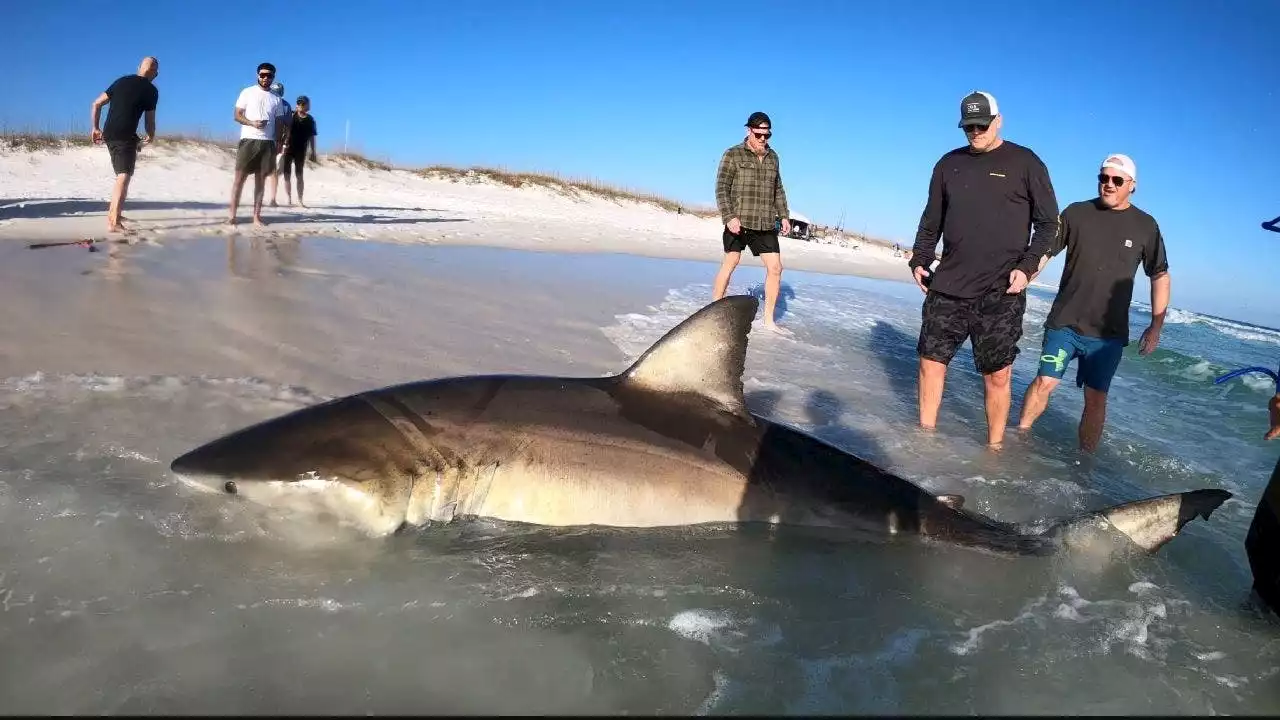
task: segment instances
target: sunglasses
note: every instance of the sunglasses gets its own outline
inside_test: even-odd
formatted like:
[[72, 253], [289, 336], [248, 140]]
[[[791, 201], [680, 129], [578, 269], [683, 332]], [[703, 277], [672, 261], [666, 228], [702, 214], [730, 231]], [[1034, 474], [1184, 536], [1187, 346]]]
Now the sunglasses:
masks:
[[990, 128], [990, 124], [982, 124], [980, 125], [972, 124], [964, 126], [964, 132], [967, 134], [981, 134], [986, 132]]
[[1099, 173], [1098, 178], [1098, 182], [1103, 185], [1110, 183], [1116, 187], [1120, 187], [1124, 185], [1126, 179], [1120, 176], [1112, 176], [1105, 173]]
[[772, 131], [766, 131], [760, 132], [753, 130], [752, 134], [757, 140], [764, 139], [768, 139], [772, 137]]

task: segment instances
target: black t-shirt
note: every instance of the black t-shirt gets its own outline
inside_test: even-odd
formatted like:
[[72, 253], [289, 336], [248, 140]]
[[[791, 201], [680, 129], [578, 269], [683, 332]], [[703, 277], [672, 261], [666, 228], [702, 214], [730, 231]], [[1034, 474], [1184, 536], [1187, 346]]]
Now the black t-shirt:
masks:
[[1046, 166], [1031, 149], [1005, 140], [1001, 145], [985, 153], [972, 152], [967, 145], [944, 154], [934, 167], [909, 266], [929, 266], [934, 260], [939, 234], [944, 245], [940, 263], [933, 273], [930, 289], [960, 298], [973, 298], [1008, 286], [1008, 275], [1017, 267], [1030, 277], [1057, 229], [1058, 205]]
[[156, 110], [158, 103], [158, 90], [150, 80], [137, 74], [131, 74], [119, 78], [108, 87], [105, 92], [110, 99], [107, 116], [103, 128], [103, 140], [108, 141], [127, 141], [136, 139], [139, 122], [145, 112]]
[[1133, 205], [1123, 210], [1108, 209], [1097, 198], [1070, 204], [1062, 213], [1059, 233], [1050, 245], [1048, 255], [1052, 258], [1065, 248], [1067, 255], [1059, 289], [1045, 325], [1048, 329], [1068, 327], [1085, 336], [1129, 340], [1128, 318], [1137, 267], [1141, 263], [1147, 276], [1151, 277], [1169, 270], [1165, 247], [1159, 226], [1152, 216]]
[[318, 134], [314, 117], [309, 114], [304, 119], [293, 113], [291, 121], [289, 143], [289, 154], [300, 156], [307, 154], [310, 143], [310, 139]]

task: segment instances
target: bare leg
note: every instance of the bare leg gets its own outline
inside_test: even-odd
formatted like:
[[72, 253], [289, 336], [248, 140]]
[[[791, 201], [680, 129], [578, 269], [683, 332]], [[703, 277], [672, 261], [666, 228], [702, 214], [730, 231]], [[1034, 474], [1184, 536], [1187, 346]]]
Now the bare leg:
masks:
[[123, 205], [126, 200], [131, 177], [129, 174], [118, 174], [115, 181], [112, 198], [109, 206], [107, 219], [109, 232], [115, 232], [124, 230], [121, 217]]
[[1002, 443], [1011, 403], [1011, 365], [1004, 368], [983, 376], [984, 382], [985, 406], [988, 429], [988, 445], [998, 448]]
[[775, 310], [780, 288], [780, 281], [783, 269], [779, 253], [762, 253], [760, 257], [766, 268], [766, 277], [764, 287], [765, 302], [763, 326], [767, 329], [785, 335], [791, 335], [791, 331], [778, 327], [775, 321]]
[[234, 175], [230, 205], [230, 216], [227, 222], [228, 225], [235, 225], [237, 221], [238, 206], [246, 179], [246, 174], [244, 170], [237, 170]]
[[1046, 408], [1052, 393], [1061, 381], [1055, 377], [1041, 375], [1036, 377], [1026, 390], [1019, 423], [1019, 430], [1029, 430]]
[[283, 181], [287, 204], [292, 207], [292, 196], [290, 178], [290, 174], [287, 170], [281, 172], [281, 178]]
[[304, 160], [299, 160], [296, 165], [296, 181], [298, 202], [301, 207], [306, 207], [303, 197], [304, 185]]
[[931, 429], [936, 427], [938, 413], [944, 390], [947, 365], [930, 359], [921, 358], [919, 363], [918, 382], [918, 392], [920, 425], [925, 428]]
[[277, 207], [276, 199], [279, 174], [278, 170], [272, 172], [269, 174], [270, 198], [269, 203], [271, 207]]
[[265, 186], [266, 174], [262, 170], [258, 170], [254, 176], [253, 224], [256, 226], [261, 226], [265, 225], [261, 217], [261, 212], [263, 203]]
[[1084, 391], [1084, 406], [1079, 431], [1079, 437], [1080, 449], [1088, 454], [1095, 451], [1101, 439], [1106, 417], [1106, 411], [1107, 393], [1085, 386]]
[[713, 302], [722, 299], [727, 291], [727, 287], [734, 271], [739, 263], [741, 256], [740, 252], [727, 252], [715, 278], [713, 288]]

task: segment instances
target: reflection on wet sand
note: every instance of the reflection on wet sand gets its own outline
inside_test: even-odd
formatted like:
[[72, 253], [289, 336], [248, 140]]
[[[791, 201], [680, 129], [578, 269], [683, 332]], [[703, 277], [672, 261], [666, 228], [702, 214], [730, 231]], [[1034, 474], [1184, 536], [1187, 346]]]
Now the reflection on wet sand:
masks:
[[230, 236], [226, 240], [227, 270], [232, 276], [245, 279], [258, 278], [265, 278], [271, 275], [285, 275], [297, 266], [300, 256], [301, 238], [266, 238], [250, 236], [246, 238], [247, 252], [241, 249], [240, 237]]

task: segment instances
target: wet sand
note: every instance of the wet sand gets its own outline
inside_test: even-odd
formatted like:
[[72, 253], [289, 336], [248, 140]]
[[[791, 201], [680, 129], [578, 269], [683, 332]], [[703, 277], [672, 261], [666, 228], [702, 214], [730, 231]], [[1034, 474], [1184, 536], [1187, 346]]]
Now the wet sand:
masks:
[[[6, 340], [0, 351], [0, 375], [11, 377], [35, 372], [137, 375], [210, 375], [270, 378], [273, 382], [303, 385], [322, 393], [347, 393], [375, 385], [434, 376], [483, 372], [549, 372], [594, 375], [624, 369], [626, 360], [599, 330], [619, 314], [660, 301], [667, 286], [714, 273], [715, 265], [700, 266], [603, 254], [558, 255], [487, 248], [411, 247], [323, 238], [203, 238], [104, 247], [95, 253], [77, 246], [30, 250], [16, 243], [0, 243], [0, 265], [7, 269], [0, 309]], [[743, 268], [744, 281], [754, 271]]]

